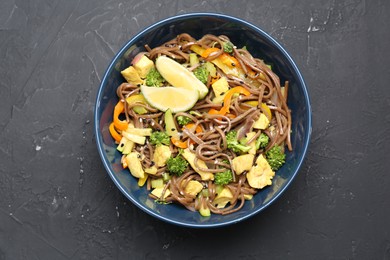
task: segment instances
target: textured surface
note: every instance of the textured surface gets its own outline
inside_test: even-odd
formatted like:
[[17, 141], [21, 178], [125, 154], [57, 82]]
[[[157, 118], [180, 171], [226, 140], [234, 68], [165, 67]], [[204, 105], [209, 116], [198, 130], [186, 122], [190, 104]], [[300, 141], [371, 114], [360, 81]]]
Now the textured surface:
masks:
[[[236, 259], [280, 258], [303, 259], [390, 259], [390, 177], [389, 173], [390, 117], [390, 91], [387, 85], [390, 79], [390, 32], [389, 1], [377, 0], [368, 2], [355, 0], [341, 1], [297, 1], [290, 3], [280, 0], [269, 3], [257, 1], [240, 1], [241, 8], [229, 1], [168, 1], [158, 4], [153, 1], [33, 1], [5, 0], [0, 3], [0, 164], [0, 259], [120, 259], [124, 258], [145, 259], [204, 259], [213, 258]], [[155, 21], [177, 14], [195, 11], [221, 12], [239, 17], [255, 24], [269, 33], [282, 44], [295, 60], [305, 78], [311, 98], [313, 113], [313, 134], [308, 156], [301, 171], [290, 187], [277, 202], [260, 214], [242, 223], [221, 229], [209, 230], [186, 229], [166, 224], [147, 215], [129, 203], [116, 188], [105, 172], [97, 152], [93, 134], [92, 112], [99, 82], [111, 58], [130, 37]]]

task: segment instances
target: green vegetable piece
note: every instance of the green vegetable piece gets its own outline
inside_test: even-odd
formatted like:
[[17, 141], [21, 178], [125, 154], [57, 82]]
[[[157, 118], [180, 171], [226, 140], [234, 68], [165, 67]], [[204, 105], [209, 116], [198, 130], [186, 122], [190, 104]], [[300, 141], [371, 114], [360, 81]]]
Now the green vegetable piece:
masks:
[[133, 142], [129, 140], [127, 143], [126, 141], [126, 143], [122, 152], [122, 153], [126, 155], [130, 153], [132, 150], [134, 146], [134, 142]]
[[179, 116], [175, 119], [177, 119], [178, 124], [183, 126], [191, 122], [192, 120], [192, 119], [186, 116]]
[[165, 111], [164, 117], [166, 132], [167, 134], [172, 137], [178, 138], [178, 133], [173, 117], [172, 111], [169, 109]]
[[193, 73], [194, 73], [195, 77], [199, 79], [202, 83], [206, 84], [208, 79], [209, 72], [206, 66], [204, 65], [203, 65], [196, 68]]
[[123, 152], [124, 149], [126, 144], [128, 141], [128, 139], [123, 137], [122, 138], [120, 142], [117, 147], [117, 149], [119, 152]]
[[224, 187], [225, 186], [220, 185], [216, 185], [215, 188], [216, 194], [219, 194], [223, 191]]
[[135, 106], [132, 108], [134, 111], [134, 112], [141, 115], [146, 113], [149, 111], [144, 108], [145, 107], [139, 106]]
[[237, 132], [236, 130], [232, 130], [226, 134], [227, 147], [232, 151], [236, 153], [247, 153], [251, 148], [251, 147], [246, 145], [240, 144], [238, 140], [237, 139]]
[[164, 182], [168, 182], [171, 178], [170, 174], [168, 172], [164, 172], [162, 175], [163, 179]]
[[165, 80], [161, 75], [156, 68], [151, 68], [146, 76], [145, 84], [148, 86], [160, 87], [165, 81]]
[[188, 167], [188, 163], [182, 156], [178, 155], [178, 156], [169, 158], [166, 163], [167, 165], [167, 171], [178, 176], [181, 176], [187, 168]]
[[190, 61], [190, 65], [191, 67], [197, 65], [199, 63], [199, 59], [196, 53], [190, 53], [189, 57]]
[[223, 172], [217, 172], [214, 176], [214, 180], [215, 184], [220, 185], [225, 185], [233, 181], [233, 178], [231, 170], [227, 170]]
[[202, 114], [196, 111], [190, 111], [189, 113], [192, 115], [199, 117], [202, 117]]
[[223, 44], [223, 48], [224, 52], [229, 53], [229, 54], [233, 53], [234, 45], [230, 42], [224, 42]]
[[206, 189], [203, 189], [201, 192], [201, 196], [205, 197], [209, 197], [209, 191], [206, 187]]
[[204, 217], [209, 217], [211, 214], [210, 209], [206, 206], [202, 205], [204, 204], [202, 203], [199, 210], [200, 215]]
[[160, 179], [152, 179], [151, 182], [151, 187], [154, 188], [160, 188], [164, 187], [164, 182], [162, 178], [158, 178]]
[[267, 147], [269, 143], [269, 139], [268, 135], [264, 134], [266, 133], [261, 133], [257, 139], [255, 145], [255, 146], [257, 150], [261, 148], [262, 149], [266, 148]]
[[207, 69], [209, 73], [212, 77], [216, 77], [216, 69], [214, 65], [215, 64], [213, 64], [210, 62], [206, 62], [204, 65]]
[[159, 144], [169, 145], [170, 143], [170, 139], [169, 135], [165, 132], [157, 131], [153, 131], [151, 135], [149, 141], [150, 139], [150, 143], [154, 145], [161, 145]]
[[271, 167], [274, 171], [278, 170], [285, 162], [285, 155], [283, 151], [282, 152], [282, 147], [278, 145], [275, 145], [269, 150], [265, 153], [266, 159]]

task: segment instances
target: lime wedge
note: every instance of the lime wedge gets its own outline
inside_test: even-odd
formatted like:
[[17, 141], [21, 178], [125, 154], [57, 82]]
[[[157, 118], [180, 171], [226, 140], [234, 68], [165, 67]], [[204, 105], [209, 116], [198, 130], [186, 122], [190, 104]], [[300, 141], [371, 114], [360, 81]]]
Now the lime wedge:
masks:
[[208, 92], [207, 86], [200, 81], [200, 80], [196, 78], [194, 74], [177, 62], [172, 59], [165, 56], [161, 56], [156, 59], [155, 65], [157, 69], [165, 80], [169, 82], [173, 87], [188, 89], [192, 90], [196, 89], [199, 93], [199, 98], [204, 98]]
[[169, 109], [174, 113], [190, 110], [194, 106], [197, 101], [199, 97], [199, 92], [194, 89], [178, 88], [169, 86], [167, 87], [151, 87], [143, 85], [139, 88], [145, 99], [150, 105], [159, 110], [164, 112]]

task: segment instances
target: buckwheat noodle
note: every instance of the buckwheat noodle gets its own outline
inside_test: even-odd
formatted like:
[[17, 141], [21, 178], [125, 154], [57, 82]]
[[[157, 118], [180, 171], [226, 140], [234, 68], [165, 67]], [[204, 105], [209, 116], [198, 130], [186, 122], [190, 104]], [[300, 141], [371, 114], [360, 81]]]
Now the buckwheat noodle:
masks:
[[[227, 185], [234, 197], [226, 208], [218, 208], [212, 202], [216, 196], [216, 184], [212, 181], [203, 181], [200, 176], [190, 166], [182, 176], [173, 176], [164, 186], [172, 192], [164, 201], [178, 203], [193, 211], [198, 210], [203, 205], [208, 207], [214, 214], [229, 214], [240, 210], [244, 204], [245, 196], [255, 194], [258, 190], [250, 187], [246, 179], [246, 174], [235, 175], [232, 165], [232, 160], [238, 155], [227, 149], [226, 133], [233, 129], [238, 130], [239, 136], [244, 137], [247, 132], [252, 131], [256, 132], [255, 136], [249, 140], [249, 143], [254, 141], [263, 132], [269, 136], [270, 141], [266, 149], [260, 149], [257, 153], [263, 153], [276, 144], [292, 150], [290, 135], [291, 129], [291, 114], [287, 104], [288, 82], [285, 83], [283, 92], [279, 77], [260, 59], [253, 57], [246, 48], [239, 49], [235, 47], [232, 54], [239, 62], [233, 66], [240, 66], [245, 72], [244, 80], [228, 74], [217, 68], [217, 77], [226, 77], [230, 87], [241, 86], [250, 92], [249, 96], [234, 99], [230, 106], [230, 112], [234, 117], [214, 115], [207, 113], [211, 108], [221, 109], [222, 104], [216, 104], [211, 101], [214, 97], [213, 91], [209, 91], [206, 97], [198, 101], [192, 109], [196, 113], [180, 112], [174, 115], [177, 128], [177, 116], [188, 116], [196, 126], [200, 126], [202, 130], [197, 134], [194, 130], [184, 129], [182, 138], [187, 141], [192, 152], [196, 154], [195, 165], [199, 159], [207, 163], [208, 169], [200, 168], [202, 171], [214, 173], [225, 171], [229, 169], [233, 172], [234, 178], [233, 182]], [[149, 59], [154, 60], [161, 55], [165, 55], [183, 64], [189, 64], [189, 56], [191, 45], [197, 45], [204, 48], [218, 47], [220, 51], [213, 53], [206, 58], [200, 57], [200, 63], [211, 61], [223, 54], [223, 44], [230, 41], [228, 37], [223, 35], [219, 36], [208, 34], [197, 40], [188, 34], [180, 34], [175, 38], [155, 48], [145, 45], [146, 55]], [[135, 103], [131, 106], [124, 102], [126, 119], [137, 127], [149, 127], [155, 130], [164, 131], [164, 113], [148, 105], [140, 103]], [[252, 125], [259, 117], [262, 112], [267, 113], [261, 105], [263, 103], [267, 104], [272, 113], [271, 127], [264, 130], [251, 129]], [[143, 168], [154, 166], [153, 158], [154, 146], [148, 143], [144, 145], [136, 145], [135, 149], [141, 154]], [[208, 189], [208, 196], [202, 196], [198, 198], [185, 192], [184, 188], [190, 180], [196, 180], [202, 183], [205, 189]], [[139, 86], [128, 83], [122, 83], [117, 89], [117, 96], [123, 101], [129, 96], [140, 92]], [[165, 171], [166, 167], [159, 167], [156, 175], [149, 175], [146, 187], [151, 190], [150, 182], [154, 178], [161, 178]], [[137, 114], [132, 109], [134, 105], [143, 107], [148, 111], [144, 114]], [[178, 148], [171, 144], [170, 148], [174, 157], [178, 152]], [[247, 104], [246, 101], [258, 101], [258, 106], [254, 107]], [[206, 86], [211, 87], [210, 75]], [[190, 70], [196, 69], [193, 66]]]

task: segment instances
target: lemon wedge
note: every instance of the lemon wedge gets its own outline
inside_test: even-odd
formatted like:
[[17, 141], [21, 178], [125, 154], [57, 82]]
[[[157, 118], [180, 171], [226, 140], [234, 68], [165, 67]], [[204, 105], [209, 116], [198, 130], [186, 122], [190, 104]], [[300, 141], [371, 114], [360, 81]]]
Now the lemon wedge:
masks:
[[140, 89], [146, 101], [152, 106], [157, 109], [164, 112], [169, 109], [174, 113], [186, 111], [192, 108], [197, 101], [199, 97], [199, 92], [194, 89], [178, 88], [170, 86], [164, 87], [152, 87], [141, 85]]
[[200, 80], [196, 78], [194, 74], [177, 62], [172, 59], [165, 56], [161, 56], [156, 59], [155, 65], [157, 69], [164, 79], [170, 83], [174, 87], [188, 89], [193, 90], [197, 90], [199, 93], [199, 98], [204, 98], [208, 92], [207, 86], [200, 81]]

